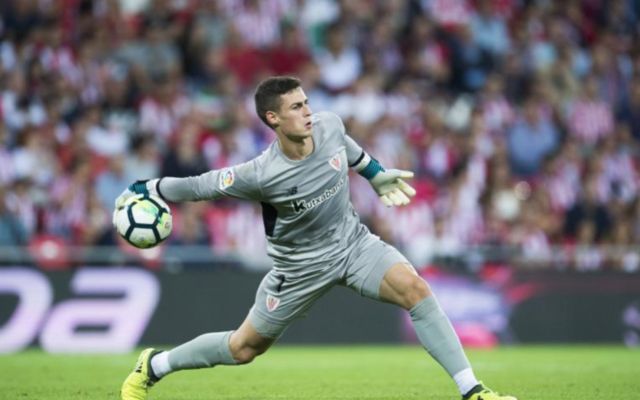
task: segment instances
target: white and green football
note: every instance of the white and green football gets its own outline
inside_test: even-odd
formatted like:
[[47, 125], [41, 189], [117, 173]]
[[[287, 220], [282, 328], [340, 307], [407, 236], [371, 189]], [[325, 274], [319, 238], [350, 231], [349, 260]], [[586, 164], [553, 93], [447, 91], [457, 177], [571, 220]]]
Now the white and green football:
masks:
[[117, 209], [114, 221], [117, 232], [129, 243], [134, 246], [142, 249], [154, 247], [166, 239], [170, 234], [172, 230], [172, 215], [169, 207], [163, 200], [156, 196], [147, 194], [138, 194], [127, 199], [123, 206]]

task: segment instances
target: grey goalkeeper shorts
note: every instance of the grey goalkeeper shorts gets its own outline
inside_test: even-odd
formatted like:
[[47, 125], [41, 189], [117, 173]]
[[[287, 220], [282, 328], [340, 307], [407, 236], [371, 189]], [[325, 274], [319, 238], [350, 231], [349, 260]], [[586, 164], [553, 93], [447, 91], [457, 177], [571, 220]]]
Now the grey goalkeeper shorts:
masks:
[[305, 316], [311, 306], [334, 286], [339, 285], [349, 287], [365, 297], [379, 300], [379, 289], [385, 274], [389, 268], [398, 263], [410, 264], [399, 251], [376, 236], [368, 233], [357, 240], [343, 259], [325, 267], [310, 270], [308, 274], [293, 277], [285, 272], [272, 270], [263, 279], [257, 291], [254, 305], [249, 312], [249, 319], [258, 333], [264, 337], [278, 338], [294, 320]]

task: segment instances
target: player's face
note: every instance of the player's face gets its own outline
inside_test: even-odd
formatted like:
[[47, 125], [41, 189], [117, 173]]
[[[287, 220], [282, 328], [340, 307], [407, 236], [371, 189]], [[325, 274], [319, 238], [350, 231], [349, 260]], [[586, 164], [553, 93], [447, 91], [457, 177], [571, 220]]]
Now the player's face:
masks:
[[280, 109], [274, 116], [277, 121], [277, 131], [291, 139], [303, 139], [311, 136], [312, 130], [311, 116], [312, 112], [309, 106], [307, 97], [302, 88], [297, 88], [281, 96], [281, 105]]

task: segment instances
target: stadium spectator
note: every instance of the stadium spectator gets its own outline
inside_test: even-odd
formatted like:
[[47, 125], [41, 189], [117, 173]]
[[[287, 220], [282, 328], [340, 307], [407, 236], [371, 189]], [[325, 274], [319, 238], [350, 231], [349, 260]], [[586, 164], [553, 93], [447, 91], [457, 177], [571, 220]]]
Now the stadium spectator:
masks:
[[[203, 155], [199, 147], [200, 131], [198, 126], [192, 123], [185, 125], [181, 134], [176, 137], [177, 142], [166, 154], [163, 160], [161, 168], [161, 176], [166, 176], [185, 177], [200, 174], [207, 170], [207, 165]], [[157, 174], [152, 176], [158, 176]]]
[[499, 74], [493, 73], [488, 76], [485, 84], [478, 94], [478, 107], [481, 113], [487, 129], [494, 134], [502, 134], [505, 130], [513, 121], [515, 113], [513, 106], [507, 99], [504, 91], [505, 85], [505, 79]]
[[297, 75], [303, 67], [311, 60], [311, 56], [301, 31], [295, 24], [284, 23], [282, 29], [282, 39], [270, 47], [266, 55], [269, 61], [269, 67], [271, 72], [280, 75]]
[[108, 128], [104, 126], [102, 109], [97, 106], [91, 106], [86, 108], [83, 117], [88, 125], [86, 133], [86, 138], [87, 144], [91, 153], [97, 156], [106, 158], [125, 153], [129, 146], [129, 138], [126, 132], [115, 127]]
[[96, 191], [91, 188], [87, 195], [87, 199], [86, 214], [84, 223], [79, 226], [77, 236], [77, 244], [90, 246], [99, 245], [103, 246], [108, 245], [112, 246], [116, 244], [114, 231], [111, 227], [112, 209], [113, 205], [111, 204], [107, 207], [104, 206], [98, 197]]
[[490, 53], [474, 41], [473, 34], [470, 27], [466, 25], [459, 25], [456, 29], [452, 36], [451, 78], [451, 84], [455, 90], [462, 91], [476, 92], [485, 84], [488, 75], [493, 68], [493, 61]]
[[[9, 212], [15, 217], [24, 230], [24, 237], [28, 239], [32, 237], [37, 232], [38, 224], [38, 211], [34, 195], [35, 191], [33, 183], [29, 178], [20, 178], [15, 180], [9, 190], [5, 193], [4, 200], [4, 205]], [[15, 222], [12, 218], [11, 222]], [[19, 237], [23, 235], [21, 233]]]
[[105, 65], [105, 72], [103, 98], [100, 105], [102, 109], [102, 123], [107, 130], [123, 132], [129, 139], [137, 132], [139, 116], [135, 109], [134, 99], [135, 94], [129, 68], [125, 65], [121, 63], [113, 62]]
[[482, 49], [490, 53], [493, 57], [499, 59], [510, 50], [510, 40], [506, 23], [503, 16], [499, 13], [496, 2], [488, 0], [479, 0], [477, 6], [477, 10], [471, 17], [470, 25], [474, 42]]
[[206, 204], [202, 203], [185, 203], [180, 206], [176, 225], [174, 226], [175, 232], [180, 233], [173, 238], [169, 239], [169, 243], [174, 246], [182, 246], [186, 245], [193, 246], [207, 246], [211, 244], [210, 234], [205, 223]]
[[540, 268], [547, 267], [552, 255], [552, 251], [548, 236], [543, 228], [544, 214], [542, 209], [533, 202], [528, 202], [524, 206], [520, 215], [519, 222], [514, 229], [510, 238], [511, 243], [522, 248], [522, 262], [525, 267], [532, 268]]
[[47, 210], [46, 221], [46, 232], [62, 236], [70, 243], [82, 243], [82, 230], [87, 221], [88, 199], [93, 191], [92, 172], [93, 166], [90, 157], [86, 156], [75, 160], [69, 172], [59, 176], [53, 184], [49, 200], [52, 206]]
[[579, 198], [573, 206], [567, 211], [564, 229], [565, 235], [571, 239], [578, 239], [580, 228], [585, 220], [592, 222], [593, 227], [581, 228], [588, 232], [582, 232], [583, 240], [589, 240], [592, 235], [595, 242], [603, 239], [611, 224], [611, 218], [610, 213], [605, 204], [601, 203], [598, 193], [598, 188], [596, 179], [592, 177], [586, 178], [586, 182], [583, 187]]
[[558, 216], [562, 216], [565, 211], [575, 203], [580, 187], [580, 164], [575, 164], [566, 156], [570, 154], [570, 147], [571, 143], [567, 141], [559, 152], [546, 158], [543, 166], [542, 171], [537, 180], [537, 184], [544, 190], [548, 197], [551, 211]]
[[139, 134], [132, 138], [131, 149], [126, 157], [124, 166], [129, 178], [138, 179], [145, 179], [148, 177], [157, 176], [160, 171], [160, 162], [158, 145], [152, 136], [145, 134]]
[[529, 177], [535, 174], [539, 173], [543, 162], [546, 157], [556, 150], [559, 145], [560, 139], [559, 132], [552, 119], [542, 113], [539, 102], [531, 98], [525, 101], [525, 102], [517, 116], [513, 126], [508, 131], [508, 148], [511, 166], [515, 174], [525, 177]]
[[610, 267], [622, 271], [632, 273], [640, 270], [640, 254], [634, 246], [632, 231], [633, 226], [630, 220], [618, 220], [612, 230], [611, 240], [610, 243], [611, 247], [608, 253]]
[[337, 93], [349, 88], [355, 82], [362, 71], [362, 59], [357, 49], [349, 42], [345, 31], [345, 27], [338, 23], [334, 23], [327, 28], [325, 44], [322, 48], [318, 50], [314, 56], [315, 61], [318, 65], [322, 82], [329, 91]]
[[172, 22], [165, 17], [149, 15], [142, 18], [139, 36], [137, 40], [125, 41], [116, 55], [127, 62], [133, 69], [138, 84], [145, 88], [151, 81], [167, 77], [174, 77], [180, 73], [180, 51], [173, 41]]
[[13, 151], [13, 172], [17, 178], [30, 180], [39, 185], [45, 186], [52, 182], [55, 171], [56, 159], [52, 146], [51, 139], [44, 136], [42, 131], [29, 125], [18, 133], [16, 145]]
[[8, 141], [8, 130], [3, 124], [0, 128], [0, 186], [5, 186], [11, 183], [14, 179], [15, 175], [13, 159], [13, 153], [10, 149]]
[[452, 73], [451, 68], [451, 48], [445, 41], [443, 35], [439, 35], [437, 31], [437, 27], [431, 19], [426, 16], [419, 15], [415, 17], [414, 22], [409, 28], [410, 32], [403, 50], [406, 53], [404, 62], [400, 69], [402, 74], [414, 80], [423, 79], [427, 79], [443, 86], [445, 86], [451, 77]]
[[582, 94], [570, 104], [567, 119], [567, 126], [570, 134], [577, 137], [584, 145], [593, 146], [601, 139], [612, 132], [614, 123], [613, 118], [612, 106], [600, 98], [598, 94], [598, 83], [595, 75], [590, 75], [585, 78], [582, 90]]
[[601, 268], [604, 261], [604, 255], [602, 250], [595, 246], [596, 242], [596, 226], [594, 221], [587, 219], [582, 220], [578, 226], [576, 238], [576, 242], [573, 249], [572, 259], [573, 263], [573, 268], [578, 271], [593, 271], [598, 270]]
[[107, 210], [113, 211], [113, 206], [114, 192], [116, 197], [121, 189], [123, 183], [130, 182], [132, 177], [125, 167], [125, 156], [121, 154], [110, 159], [108, 163], [107, 168], [97, 174], [95, 180], [95, 187], [96, 197], [101, 207]]
[[511, 224], [519, 217], [521, 210], [521, 204], [515, 192], [515, 180], [510, 170], [506, 156], [502, 153], [498, 153], [488, 161], [489, 168], [487, 179], [486, 189], [484, 193], [486, 218], [499, 222]]
[[227, 42], [221, 51], [223, 52], [225, 67], [231, 71], [244, 91], [255, 81], [258, 76], [264, 74], [268, 67], [268, 62], [264, 57], [263, 50], [249, 42], [239, 33], [235, 26], [229, 29]]
[[0, 185], [0, 246], [8, 248], [26, 245], [28, 240], [28, 233], [18, 215], [7, 206], [7, 190], [4, 186]]
[[188, 114], [191, 106], [191, 101], [182, 90], [179, 78], [164, 75], [156, 77], [152, 84], [151, 89], [148, 94], [142, 100], [139, 106], [139, 129], [144, 132], [148, 132], [152, 134], [160, 147], [165, 149], [171, 137], [176, 134], [180, 125], [182, 118]]
[[[371, 28], [370, 40], [363, 43], [364, 47], [362, 51], [364, 69], [371, 71], [378, 71], [378, 73], [394, 74], [403, 67], [402, 45], [399, 40], [400, 34], [397, 24], [400, 23], [394, 17], [393, 13], [389, 14], [382, 14], [379, 19]], [[393, 2], [388, 2], [389, 5], [393, 5]]]
[[640, 75], [632, 80], [630, 85], [629, 92], [630, 92], [628, 100], [622, 103], [617, 112], [617, 119], [622, 123], [626, 124], [635, 140], [640, 143]]
[[274, 45], [281, 39], [281, 24], [285, 11], [282, 2], [277, 0], [241, 0], [239, 1], [232, 1], [227, 3], [227, 15], [232, 16], [232, 22], [235, 29], [241, 38], [242, 42], [246, 42], [249, 46], [260, 49], [264, 49]]

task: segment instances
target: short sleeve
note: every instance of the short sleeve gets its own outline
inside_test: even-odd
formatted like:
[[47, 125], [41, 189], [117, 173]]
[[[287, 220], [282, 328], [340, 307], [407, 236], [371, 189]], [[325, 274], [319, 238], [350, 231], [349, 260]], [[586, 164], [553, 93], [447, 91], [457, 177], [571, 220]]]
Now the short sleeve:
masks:
[[346, 128], [341, 118], [337, 115], [333, 113], [325, 113], [328, 115], [326, 117], [329, 130], [336, 132], [343, 138], [346, 150], [348, 164], [351, 165], [355, 164], [361, 157], [363, 153], [363, 148], [354, 141], [346, 132]]

